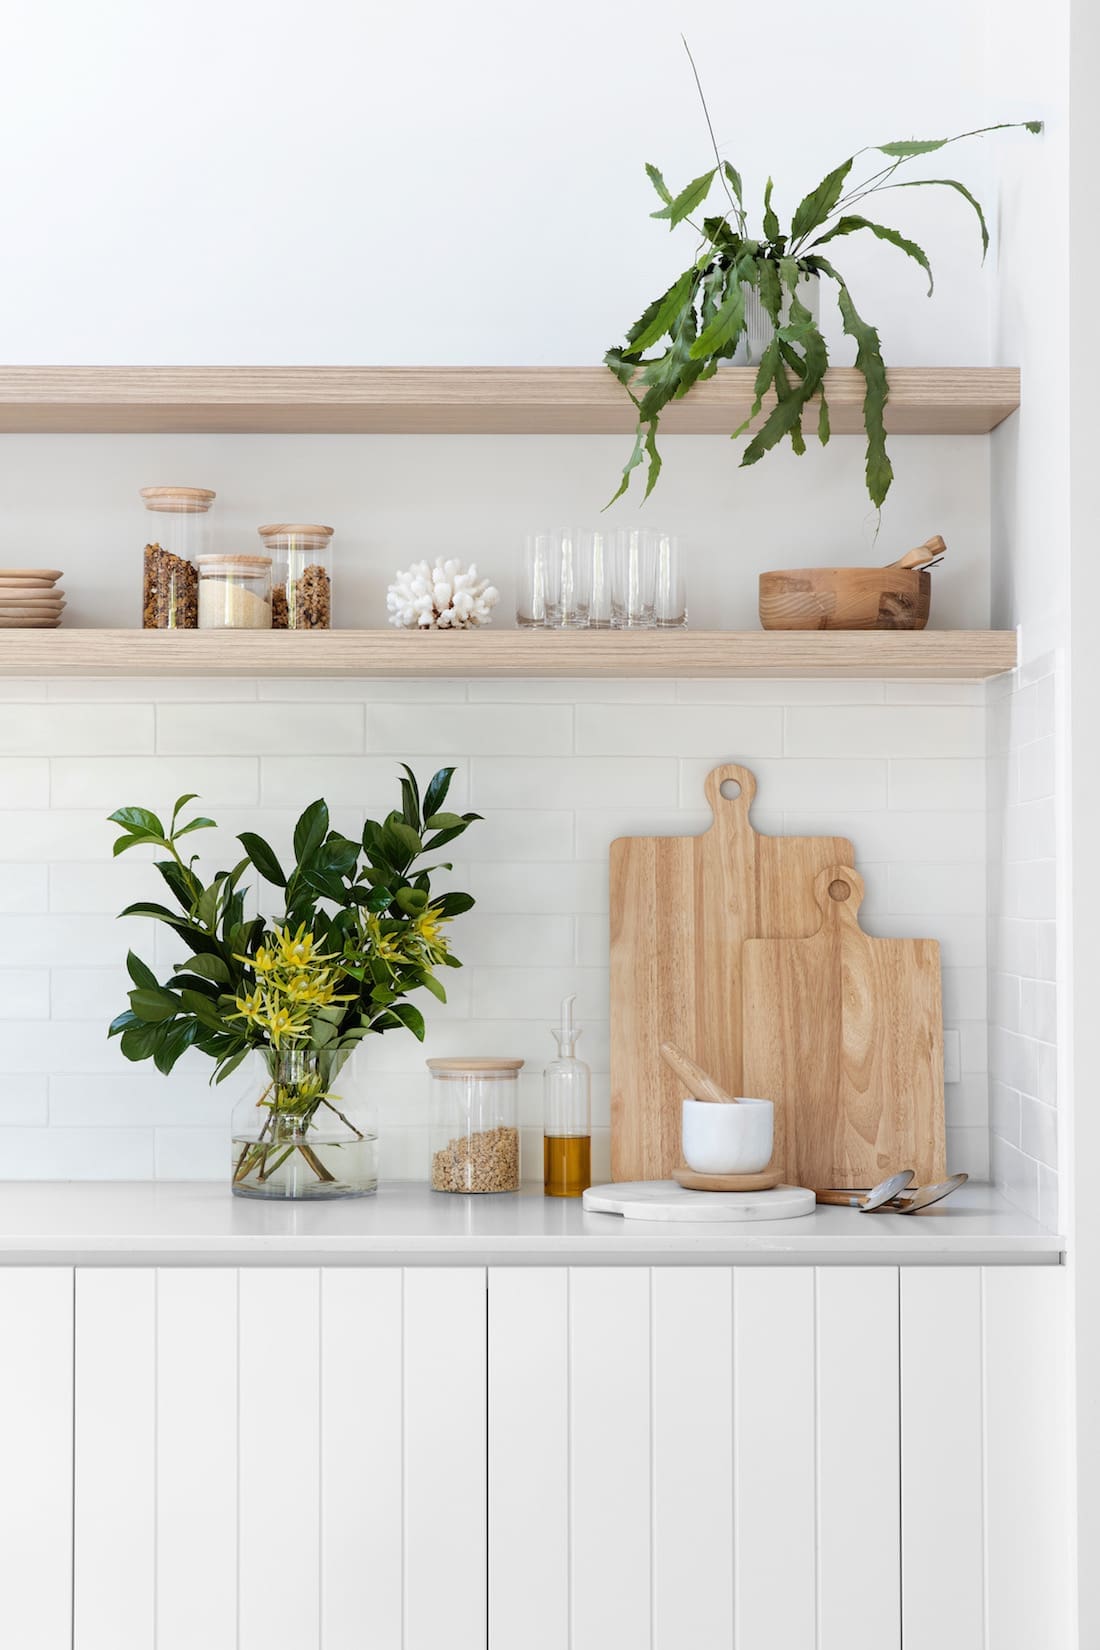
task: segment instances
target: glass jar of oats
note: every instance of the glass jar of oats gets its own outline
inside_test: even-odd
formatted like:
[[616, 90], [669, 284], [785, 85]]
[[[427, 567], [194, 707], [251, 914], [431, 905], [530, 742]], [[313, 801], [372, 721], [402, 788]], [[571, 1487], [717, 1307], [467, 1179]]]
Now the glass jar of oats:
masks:
[[271, 559], [265, 556], [233, 555], [208, 555], [199, 560], [198, 618], [200, 629], [270, 629], [272, 624], [271, 589]]
[[332, 587], [332, 527], [316, 524], [284, 524], [261, 525], [258, 531], [273, 562], [272, 587], [273, 629], [327, 629], [331, 627]]
[[155, 518], [147, 524], [143, 569], [143, 628], [196, 628], [198, 624], [198, 560], [208, 548], [209, 512], [216, 495], [212, 490], [175, 486], [154, 486], [140, 490], [146, 510]]
[[482, 1057], [434, 1058], [426, 1061], [432, 1077], [430, 1115], [431, 1186], [435, 1191], [479, 1194], [516, 1191], [519, 1186], [518, 1074], [524, 1063], [522, 1059]]

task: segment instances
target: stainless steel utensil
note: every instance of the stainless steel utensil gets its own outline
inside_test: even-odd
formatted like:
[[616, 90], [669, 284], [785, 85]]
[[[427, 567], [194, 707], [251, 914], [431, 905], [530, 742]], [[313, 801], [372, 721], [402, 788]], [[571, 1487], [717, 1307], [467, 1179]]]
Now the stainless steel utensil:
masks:
[[889, 1205], [889, 1211], [904, 1214], [913, 1214], [947, 1197], [966, 1183], [969, 1176], [965, 1173], [957, 1173], [942, 1181], [925, 1187], [908, 1188], [893, 1199]]
[[886, 1179], [870, 1190], [823, 1189], [816, 1192], [817, 1203], [854, 1208], [864, 1212], [873, 1212], [889, 1205], [908, 1188], [914, 1176], [913, 1170], [904, 1170]]

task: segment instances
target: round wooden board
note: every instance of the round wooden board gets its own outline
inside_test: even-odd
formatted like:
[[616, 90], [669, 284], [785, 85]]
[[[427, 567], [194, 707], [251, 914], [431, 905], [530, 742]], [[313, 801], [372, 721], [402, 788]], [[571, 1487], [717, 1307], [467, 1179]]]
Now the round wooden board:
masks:
[[738, 1174], [716, 1175], [700, 1173], [687, 1167], [680, 1167], [673, 1170], [673, 1177], [677, 1184], [689, 1190], [720, 1192], [757, 1192], [769, 1190], [779, 1185], [781, 1176], [778, 1170], [767, 1170], [752, 1174]]
[[745, 1222], [778, 1220], [812, 1214], [817, 1206], [813, 1190], [785, 1185], [754, 1193], [700, 1192], [681, 1187], [671, 1180], [613, 1183], [590, 1188], [583, 1193], [582, 1206], [586, 1212], [621, 1215], [629, 1219], [665, 1222]]
[[24, 569], [0, 568], [0, 579], [7, 581], [15, 580], [54, 583], [63, 576], [61, 570], [40, 568], [34, 569]]

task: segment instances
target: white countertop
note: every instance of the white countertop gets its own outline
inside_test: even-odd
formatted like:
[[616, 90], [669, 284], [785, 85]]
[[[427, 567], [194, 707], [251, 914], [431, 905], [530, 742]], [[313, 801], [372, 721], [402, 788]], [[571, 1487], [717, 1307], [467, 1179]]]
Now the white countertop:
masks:
[[475, 1197], [434, 1193], [423, 1183], [387, 1183], [373, 1197], [317, 1204], [274, 1203], [236, 1198], [220, 1183], [126, 1182], [0, 1182], [0, 1264], [56, 1262], [246, 1264], [251, 1263], [438, 1264], [791, 1263], [1058, 1263], [1065, 1242], [1015, 1210], [988, 1186], [969, 1184], [949, 1200], [912, 1218], [822, 1207], [806, 1217], [772, 1222], [673, 1225], [584, 1212], [579, 1201], [546, 1199], [534, 1186], [517, 1194]]

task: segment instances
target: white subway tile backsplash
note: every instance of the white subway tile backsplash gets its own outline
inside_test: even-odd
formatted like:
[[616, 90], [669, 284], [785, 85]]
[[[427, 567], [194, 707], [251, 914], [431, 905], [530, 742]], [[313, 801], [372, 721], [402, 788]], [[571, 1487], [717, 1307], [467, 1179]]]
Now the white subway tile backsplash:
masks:
[[219, 1180], [227, 1177], [230, 1167], [230, 1152], [228, 1130], [225, 1126], [217, 1128], [156, 1129], [155, 1134], [155, 1176], [168, 1181], [200, 1181]]
[[605, 970], [580, 968], [572, 964], [562, 967], [472, 968], [472, 1014], [479, 1019], [501, 1014], [526, 1019], [541, 1017], [549, 1024], [557, 1020], [561, 999], [573, 991], [584, 998], [584, 1018], [587, 1023], [607, 1021], [609, 1016], [608, 983]]
[[817, 681], [798, 679], [777, 679], [732, 678], [728, 679], [682, 680], [676, 684], [676, 699], [686, 704], [793, 705], [819, 705], [823, 699], [834, 705], [863, 704], [882, 704], [885, 699], [885, 687], [881, 681], [852, 679], [848, 680], [830, 680], [827, 685]]
[[6, 1076], [0, 1088], [0, 1141], [6, 1128], [13, 1127], [37, 1129], [46, 1127], [49, 1121], [48, 1098], [48, 1077], [44, 1074], [26, 1074], [13, 1077]]
[[582, 704], [598, 703], [669, 704], [676, 700], [676, 684], [674, 680], [651, 678], [629, 679], [602, 677], [593, 679], [548, 678], [533, 679], [471, 680], [467, 685], [469, 702], [474, 703], [545, 704], [549, 703]]
[[576, 809], [607, 809], [619, 807], [676, 808], [678, 797], [678, 764], [673, 757], [648, 758], [577, 756], [571, 758], [530, 756], [515, 758], [480, 756], [472, 760], [471, 803], [475, 809], [557, 807], [565, 796]]
[[110, 861], [113, 844], [119, 833], [118, 827], [107, 822], [104, 811], [96, 810], [73, 810], [0, 812], [0, 862], [36, 862], [57, 860], [80, 861]]
[[889, 760], [889, 805], [892, 809], [959, 812], [984, 809], [986, 800], [986, 762], [979, 758], [915, 759], [900, 757]]
[[20, 865], [0, 863], [0, 914], [42, 911], [48, 908], [48, 867], [44, 865]]
[[888, 907], [891, 912], [916, 914], [945, 910], [964, 915], [984, 915], [986, 907], [986, 887], [981, 868], [976, 871], [973, 863], [958, 865], [948, 863], [926, 864], [908, 862], [901, 864], [891, 864], [888, 868], [889, 887]]
[[460, 952], [466, 966], [501, 967], [531, 970], [532, 966], [570, 966], [574, 961], [574, 919], [572, 915], [496, 913], [476, 908], [462, 920]]
[[1010, 1201], [1033, 1219], [1039, 1219], [1039, 1164], [996, 1133], [990, 1136], [990, 1164], [993, 1180]]
[[472, 863], [462, 871], [461, 884], [478, 900], [478, 910], [487, 913], [541, 914], [545, 912], [602, 913], [608, 910], [609, 878], [606, 858], [594, 862], [572, 861], [545, 865]]
[[1020, 1142], [1021, 1150], [1028, 1156], [1052, 1169], [1058, 1169], [1057, 1113], [1055, 1108], [1026, 1095], [1021, 1097], [1021, 1129]]
[[[887, 763], [882, 760], [818, 760], [802, 758], [764, 759], [748, 763], [758, 785], [753, 806], [753, 822], [778, 815], [787, 810], [824, 812], [828, 808], [844, 814], [852, 810], [884, 810], [887, 805]], [[714, 762], [706, 758], [680, 762], [680, 797], [682, 806], [695, 806], [704, 795], [703, 783]]]
[[[0, 967], [0, 1019], [8, 1021], [48, 1021], [51, 1011], [50, 976], [46, 969], [31, 969], [21, 966], [16, 968]], [[36, 1034], [30, 1029], [28, 1035]]]
[[387, 704], [367, 706], [365, 740], [368, 753], [393, 753], [408, 759], [443, 748], [460, 751], [470, 756], [523, 756], [536, 749], [550, 755], [566, 755], [573, 750], [573, 707], [568, 705], [436, 705], [427, 712], [418, 705]]
[[187, 793], [197, 793], [199, 801], [189, 807], [187, 815], [222, 805], [255, 805], [259, 800], [259, 764], [256, 758], [237, 757], [63, 757], [51, 762], [50, 802], [55, 809], [100, 809], [106, 814], [126, 805], [142, 805], [158, 813], [167, 828], [176, 798]]
[[978, 706], [897, 705], [836, 707], [828, 704], [787, 709], [786, 713], [784, 754], [791, 756], [848, 756], [857, 751], [863, 756], [891, 758], [903, 752], [912, 757], [983, 757], [985, 753], [984, 711]]
[[308, 700], [326, 703], [349, 701], [365, 703], [399, 702], [407, 705], [465, 702], [467, 684], [462, 680], [437, 677], [388, 679], [366, 677], [354, 678], [309, 678], [284, 677], [258, 680], [255, 684], [255, 696], [264, 701], [293, 702]]
[[58, 1128], [51, 1125], [47, 1128], [0, 1128], [0, 1179], [21, 1180], [143, 1180], [153, 1178], [155, 1170], [153, 1129]]
[[965, 1173], [975, 1180], [988, 1180], [990, 1171], [989, 1136], [987, 1126], [977, 1127], [947, 1127], [946, 1132], [946, 1148], [947, 1168], [949, 1173]]
[[[299, 810], [310, 800], [323, 795], [332, 809], [341, 806], [357, 810], [360, 824], [364, 817], [381, 818], [399, 803], [400, 757], [385, 755], [324, 756], [306, 754], [265, 756], [259, 764], [262, 805]], [[422, 792], [433, 774], [442, 767], [454, 765], [453, 758], [413, 756], [407, 762], [417, 776]], [[466, 810], [469, 799], [468, 763], [453, 777], [446, 804], [449, 809]]]
[[50, 765], [45, 757], [28, 756], [24, 757], [0, 757], [0, 808], [4, 809], [48, 807], [50, 802]]
[[635, 706], [580, 705], [576, 707], [576, 749], [579, 755], [703, 757], [713, 766], [720, 760], [738, 760], [740, 753], [750, 751], [755, 755], [779, 757], [783, 749], [783, 712], [779, 707], [697, 706], [693, 708], [649, 706], [641, 714]]
[[97, 754], [122, 756], [154, 750], [154, 710], [150, 704], [127, 702], [102, 704], [81, 703], [25, 705], [0, 717], [0, 753], [37, 757], [59, 755]]
[[245, 757], [299, 753], [341, 755], [364, 750], [364, 710], [358, 704], [328, 704], [321, 712], [313, 703], [296, 702], [278, 704], [238, 703], [225, 706], [214, 703], [177, 703], [156, 706], [156, 748], [159, 753], [174, 755], [237, 755]]
[[783, 814], [782, 830], [790, 834], [848, 836], [856, 849], [857, 867], [867, 862], [972, 862], [979, 879], [984, 873], [986, 837], [984, 814], [976, 812], [911, 813], [889, 810], [852, 814], [826, 808], [814, 811], [790, 810]]
[[145, 678], [126, 677], [86, 678], [66, 677], [49, 679], [44, 697], [53, 702], [144, 702], [203, 701], [231, 702], [256, 699], [258, 686], [254, 679], [217, 677]]

